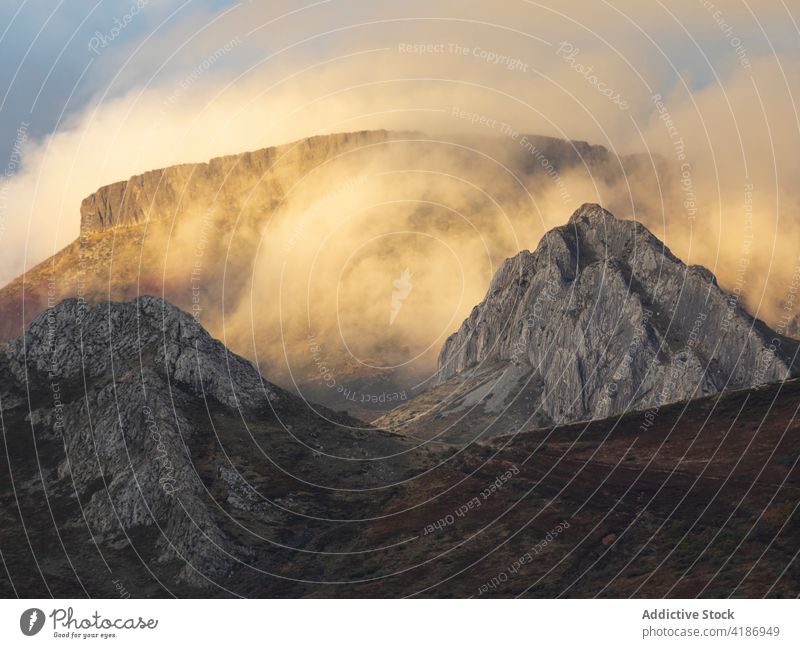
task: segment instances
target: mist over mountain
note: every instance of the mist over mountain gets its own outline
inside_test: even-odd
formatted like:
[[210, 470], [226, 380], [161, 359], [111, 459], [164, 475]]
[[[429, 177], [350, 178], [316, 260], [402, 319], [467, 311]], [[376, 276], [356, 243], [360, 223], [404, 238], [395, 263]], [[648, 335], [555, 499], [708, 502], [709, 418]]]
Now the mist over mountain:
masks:
[[613, 596], [786, 595], [794, 591], [797, 526], [789, 523], [797, 477], [796, 408], [797, 342], [780, 336], [744, 311], [704, 268], [686, 266], [640, 223], [620, 220], [597, 205], [586, 204], [566, 224], [546, 233], [535, 252], [523, 252], [503, 263], [485, 297], [442, 348], [436, 385], [369, 424], [284, 390], [206, 332], [195, 317], [154, 296], [124, 303], [68, 299], [43, 312], [0, 354], [0, 402], [9, 470], [0, 477], [0, 540], [9, 580], [0, 582], [4, 595], [107, 596], [122, 587], [131, 596]]
[[[370, 419], [427, 388], [434, 379], [440, 345], [479, 300], [503, 260], [533, 245], [544, 232], [563, 221], [587, 191], [608, 205], [657, 221], [649, 197], [659, 193], [659, 184], [676, 186], [659, 157], [617, 156], [600, 146], [536, 136], [476, 136], [440, 140], [418, 133], [371, 131], [309, 138], [288, 145], [152, 171], [100, 188], [81, 203], [81, 235], [74, 243], [0, 290], [0, 339], [14, 337], [43, 310], [66, 298], [80, 297], [90, 302], [131, 299], [143, 294], [160, 295], [192, 315], [233, 350], [253, 360], [274, 381], [313, 400]], [[402, 300], [395, 296], [395, 281], [409, 277]]]
[[[8, 636], [97, 639], [173, 637], [193, 647], [247, 636], [356, 645], [514, 643], [626, 645], [655, 636], [754, 637], [790, 643], [795, 620], [787, 606], [747, 602], [753, 598], [800, 598], [800, 83], [800, 2], [555, 0], [529, 2], [218, 0], [109, 0], [89, 3], [26, 1], [1, 3], [0, 243], [0, 598], [32, 601], [10, 607]], [[513, 622], [493, 604], [481, 617], [451, 618], [416, 607], [413, 619], [353, 602], [381, 598], [642, 599], [638, 614], [606, 602], [599, 623], [566, 609]], [[313, 618], [299, 613], [254, 615], [226, 604], [186, 623], [164, 606], [137, 599], [201, 599], [338, 599]]]

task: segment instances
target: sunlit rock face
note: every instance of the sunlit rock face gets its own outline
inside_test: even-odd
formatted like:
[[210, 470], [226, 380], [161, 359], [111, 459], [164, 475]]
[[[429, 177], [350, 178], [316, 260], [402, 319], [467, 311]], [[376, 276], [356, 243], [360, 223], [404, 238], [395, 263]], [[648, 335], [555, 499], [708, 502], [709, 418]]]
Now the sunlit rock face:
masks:
[[[437, 391], [445, 402], [433, 408], [439, 420], [453, 418], [453, 433], [463, 439], [464, 429], [491, 429], [494, 433], [514, 431], [514, 426], [566, 423], [605, 417], [705, 396], [717, 392], [784, 380], [797, 371], [791, 367], [798, 345], [747, 314], [704, 267], [685, 265], [641, 223], [619, 220], [597, 204], [585, 204], [574, 213], [567, 224], [547, 232], [534, 252], [525, 251], [506, 261], [495, 275], [486, 296], [444, 345], [440, 357]], [[402, 423], [402, 412], [392, 412], [392, 424]], [[454, 395], [444, 395], [449, 385]], [[428, 417], [425, 413], [413, 427]]]
[[[0, 339], [11, 339], [45, 309], [68, 297], [81, 297], [91, 303], [109, 299], [123, 301], [142, 295], [161, 296], [190, 314], [230, 348], [254, 361], [266, 376], [312, 400], [369, 420], [434, 384], [438, 354], [446, 338], [478, 303], [503, 260], [535, 245], [547, 229], [564, 222], [587, 192], [612, 204], [632, 199], [618, 188], [629, 183], [644, 196], [657, 193], [656, 160], [614, 156], [601, 146], [528, 135], [519, 141], [497, 137], [474, 137], [462, 140], [434, 139], [419, 133], [372, 131], [318, 136], [276, 147], [150, 171], [99, 189], [81, 204], [81, 238], [0, 291]], [[633, 196], [640, 214], [644, 203]]]
[[[221, 342], [212, 338], [191, 316], [158, 297], [142, 297], [126, 303], [106, 302], [90, 305], [75, 299], [62, 301], [36, 318], [21, 337], [8, 342], [0, 355], [0, 398], [4, 420], [14, 426], [15, 461], [29, 469], [23, 449], [34, 438], [39, 471], [23, 488], [35, 495], [40, 482], [54, 501], [64, 528], [90, 530], [94, 541], [117, 547], [134, 542], [157, 563], [174, 562], [177, 581], [200, 589], [226, 577], [243, 560], [253, 559], [253, 547], [237, 540], [231, 516], [252, 515], [259, 524], [283, 526], [292, 534], [291, 514], [247, 482], [242, 473], [254, 474], [280, 489], [290, 475], [301, 483], [368, 487], [408, 478], [415, 455], [406, 439], [374, 430], [363, 432], [359, 421], [310, 404], [263, 379], [251, 362], [230, 352]], [[393, 456], [374, 470], [372, 456]]]
[[217, 158], [206, 163], [184, 164], [147, 172], [101, 188], [83, 200], [81, 207], [81, 232], [91, 233], [158, 220], [192, 218], [198, 208], [228, 208], [233, 217], [236, 211], [274, 208], [291, 191], [292, 186], [326, 160], [332, 160], [343, 153], [387, 141], [389, 134], [384, 131], [361, 132], [310, 138], [299, 143]]

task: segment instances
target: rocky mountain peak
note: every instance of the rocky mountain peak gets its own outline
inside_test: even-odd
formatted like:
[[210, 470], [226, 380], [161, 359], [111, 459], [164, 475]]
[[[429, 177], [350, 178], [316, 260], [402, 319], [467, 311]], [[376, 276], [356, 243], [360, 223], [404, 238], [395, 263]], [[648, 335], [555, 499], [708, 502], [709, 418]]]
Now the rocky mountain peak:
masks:
[[617, 258], [628, 260], [637, 255], [641, 255], [650, 249], [664, 255], [671, 261], [678, 261], [665, 244], [649, 231], [644, 225], [637, 221], [619, 219], [598, 204], [586, 203], [573, 213], [566, 225], [554, 230], [574, 241], [577, 253], [582, 254], [590, 260]]
[[277, 388], [264, 386], [256, 369], [250, 362], [229, 352], [222, 343], [212, 338], [193, 317], [161, 298], [149, 296], [142, 296], [127, 303], [105, 302], [92, 305], [77, 299], [67, 299], [42, 313], [33, 321], [23, 336], [7, 343], [5, 353], [9, 368], [18, 380], [24, 380], [28, 372], [37, 372], [53, 380], [72, 380], [128, 371], [157, 372], [168, 381], [184, 384], [231, 407], [256, 407], [278, 397]]
[[573, 213], [568, 222], [569, 225], [573, 225], [586, 224], [594, 227], [599, 225], [603, 225], [608, 221], [617, 222], [616, 217], [611, 213], [598, 204], [594, 203], [584, 203]]
[[[797, 373], [797, 342], [779, 335], [748, 314], [734, 297], [721, 290], [711, 272], [699, 266], [687, 266], [641, 223], [619, 219], [598, 205], [583, 204], [565, 224], [546, 233], [534, 252], [524, 251], [501, 264], [484, 299], [445, 343], [440, 354], [438, 379], [445, 403], [434, 407], [436, 427], [445, 436], [453, 434], [445, 424], [451, 418], [459, 423], [455, 438], [462, 440], [474, 433], [513, 431], [515, 426], [545, 425], [601, 418], [687, 400], [722, 391], [784, 380]], [[431, 426], [431, 417], [421, 416], [413, 401], [405, 409], [414, 412], [415, 428]], [[403, 408], [390, 414], [393, 423], [404, 422]]]
[[[296, 477], [306, 487], [334, 480], [349, 466], [358, 466], [344, 477], [344, 487], [380, 485], [382, 479], [403, 480], [409, 477], [408, 441], [392, 435], [359, 431], [356, 421], [308, 403], [263, 379], [251, 363], [226, 349], [222, 343], [212, 338], [191, 316], [158, 297], [141, 297], [128, 302], [104, 302], [91, 306], [74, 298], [63, 301], [41, 314], [20, 338], [8, 342], [0, 356], [0, 403], [8, 439], [13, 437], [15, 461], [36, 458], [25, 467], [36, 470], [35, 486], [56, 500], [60, 515], [72, 510], [67, 528], [88, 525], [93, 541], [120, 548], [136, 538], [157, 563], [171, 562], [176, 579], [195, 588], [229, 575], [241, 560], [254, 554], [224, 528], [232, 515], [261, 516], [260, 523], [287, 523], [290, 508], [264, 494]], [[392, 464], [373, 471], [369, 456], [399, 457]], [[247, 482], [242, 473], [259, 476], [259, 491]], [[35, 469], [40, 461], [46, 470]]]

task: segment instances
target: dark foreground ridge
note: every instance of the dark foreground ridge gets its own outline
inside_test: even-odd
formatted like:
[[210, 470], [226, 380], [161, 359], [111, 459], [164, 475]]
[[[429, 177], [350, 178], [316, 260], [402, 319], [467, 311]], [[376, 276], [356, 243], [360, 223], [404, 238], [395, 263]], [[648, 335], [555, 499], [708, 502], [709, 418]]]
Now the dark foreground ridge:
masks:
[[134, 597], [167, 596], [516, 596], [796, 596], [800, 573], [795, 554], [800, 537], [795, 506], [798, 496], [798, 381], [790, 381], [592, 423], [528, 431], [464, 448], [437, 443], [421, 445], [307, 404], [265, 381], [250, 363], [230, 353], [185, 314], [160, 299], [145, 297], [129, 303], [103, 303], [90, 308], [72, 300], [44, 313], [0, 354], [1, 455], [7, 467], [0, 471], [0, 595], [30, 597], [116, 597], [121, 590]]
[[687, 266], [641, 223], [618, 219], [597, 204], [585, 204], [574, 213], [567, 224], [547, 232], [534, 252], [524, 251], [505, 262], [495, 275], [485, 298], [444, 345], [439, 360], [439, 388], [379, 418], [375, 424], [420, 436], [462, 441], [515, 429], [604, 418], [714, 394], [724, 390], [748, 388], [799, 375], [798, 342], [782, 336], [748, 314], [734, 297], [720, 288], [713, 274], [702, 266]]

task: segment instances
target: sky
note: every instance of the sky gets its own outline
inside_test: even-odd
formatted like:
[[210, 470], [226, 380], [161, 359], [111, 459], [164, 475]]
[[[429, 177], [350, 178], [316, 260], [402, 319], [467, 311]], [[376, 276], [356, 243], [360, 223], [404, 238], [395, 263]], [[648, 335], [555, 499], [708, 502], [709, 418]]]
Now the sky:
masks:
[[[207, 43], [223, 45], [228, 37], [244, 36], [235, 16], [256, 16], [251, 25], [266, 24], [262, 30], [246, 38], [246, 46], [224, 63], [230, 73], [240, 73], [275, 51], [270, 42], [283, 40], [282, 27], [286, 25], [293, 36], [317, 39], [298, 46], [285, 57], [298, 56], [298, 61], [325, 55], [342, 43], [338, 34], [319, 36], [320, 32], [376, 20], [408, 20], [425, 34], [433, 17], [442, 18], [438, 31], [446, 42], [465, 32], [469, 20], [513, 28], [525, 22], [535, 26], [538, 16], [550, 20], [563, 10], [566, 37], [607, 41], [609, 51], [617, 39], [629, 37], [634, 30], [621, 19], [609, 28], [595, 20], [595, 12], [606, 22], [618, 7], [655, 38], [645, 55], [657, 63], [663, 80], [672, 88], [684, 81], [695, 92], [713, 83], [715, 75], [724, 74], [736, 63], [736, 49], [729, 41], [739, 38], [750, 59], [772, 54], [796, 54], [798, 47], [798, 6], [789, 0], [751, 3], [721, 0], [717, 3], [691, 2], [652, 3], [645, 19], [631, 2], [597, 3], [588, 9], [580, 3], [534, 3], [508, 1], [495, 4], [490, 12], [481, 9], [481, 2], [361, 2], [330, 0], [326, 2], [272, 2], [217, 0], [6, 0], [0, 4], [0, 58], [0, 87], [3, 91], [0, 126], [0, 153], [5, 160], [10, 156], [20, 124], [28, 124], [29, 137], [41, 138], [63, 126], [94, 102], [111, 99], [137, 88], [190, 74], [208, 50], [198, 29], [214, 34]], [[393, 31], [408, 36], [414, 29], [392, 30], [403, 22], [371, 25], [370, 29], [394, 44]], [[309, 29], [302, 33], [292, 15], [266, 25], [285, 13], [309, 18]], [[681, 8], [691, 9], [693, 20], [681, 25]], [[112, 38], [91, 49], [92, 37]], [[718, 21], [732, 28], [731, 36], [724, 35]], [[124, 22], [125, 26], [114, 36], [115, 26]], [[693, 44], [683, 29], [688, 29], [697, 43]], [[507, 30], [504, 34], [512, 39], [515, 33]]]
[[147, 70], [130, 70], [119, 78], [115, 78], [126, 58], [150, 36], [192, 16], [220, 11], [230, 4], [223, 2], [197, 2], [181, 3], [149, 1], [142, 8], [105, 48], [89, 49], [90, 40], [98, 33], [109, 36], [116, 25], [115, 20], [124, 21], [133, 6], [129, 0], [96, 2], [80, 0], [76, 2], [49, 0], [18, 1], [9, 0], [0, 4], [0, 25], [3, 31], [0, 46], [3, 65], [0, 69], [0, 86], [3, 90], [2, 119], [0, 123], [3, 158], [9, 158], [19, 125], [29, 123], [29, 136], [39, 138], [52, 132], [65, 120], [84, 109], [97, 93], [121, 93], [133, 87], [145, 77]]
[[758, 236], [750, 264], [786, 282], [800, 261], [790, 247], [800, 234], [800, 182], [796, 161], [800, 130], [795, 98], [800, 88], [800, 7], [795, 0], [682, 0], [669, 2], [544, 0], [386, 2], [382, 0], [243, 1], [201, 0], [5, 0], [0, 7], [0, 162], [3, 166], [0, 232], [4, 253], [0, 263], [0, 281], [7, 281], [69, 243], [78, 233], [80, 200], [102, 185], [151, 169], [269, 146], [320, 133], [384, 127], [418, 129], [428, 133], [483, 132], [503, 137], [498, 122], [523, 131], [590, 141], [617, 153], [658, 153], [686, 172], [686, 202], [669, 206], [674, 239], [691, 230], [704, 245], [700, 260], [713, 269], [740, 258], [746, 218], [754, 201]]

